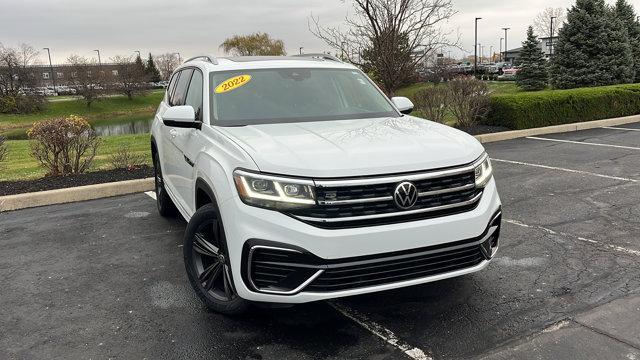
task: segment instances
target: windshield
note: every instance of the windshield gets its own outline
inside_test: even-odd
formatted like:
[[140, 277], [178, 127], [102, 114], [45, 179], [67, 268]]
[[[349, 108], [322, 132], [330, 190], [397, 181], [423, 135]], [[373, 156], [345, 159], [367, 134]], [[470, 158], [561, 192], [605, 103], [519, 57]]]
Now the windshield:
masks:
[[211, 124], [225, 126], [233, 126], [259, 124], [383, 117], [396, 117], [400, 116], [385, 97], [360, 70], [350, 69], [282, 68], [276, 69], [242, 70], [211, 73]]

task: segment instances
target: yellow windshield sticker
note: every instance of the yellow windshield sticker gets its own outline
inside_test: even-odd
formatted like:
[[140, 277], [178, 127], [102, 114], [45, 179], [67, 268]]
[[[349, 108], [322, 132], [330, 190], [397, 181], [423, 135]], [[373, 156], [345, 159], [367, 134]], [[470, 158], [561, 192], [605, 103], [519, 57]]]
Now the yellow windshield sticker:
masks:
[[251, 79], [251, 75], [243, 74], [244, 75], [239, 75], [228, 79], [219, 84], [215, 89], [215, 93], [224, 93], [238, 88], [248, 83]]

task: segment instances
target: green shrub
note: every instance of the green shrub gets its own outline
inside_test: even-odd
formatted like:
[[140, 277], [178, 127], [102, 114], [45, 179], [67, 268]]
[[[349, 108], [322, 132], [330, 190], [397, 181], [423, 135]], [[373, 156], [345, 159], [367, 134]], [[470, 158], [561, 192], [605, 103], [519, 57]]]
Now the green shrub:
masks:
[[46, 100], [43, 96], [15, 94], [7, 94], [0, 97], [0, 113], [13, 114], [26, 114], [33, 113], [44, 110], [46, 106]]
[[133, 152], [129, 145], [130, 144], [121, 144], [114, 153], [109, 156], [109, 161], [113, 169], [122, 169], [133, 170], [141, 167], [146, 164], [146, 159], [144, 155]]
[[82, 173], [89, 169], [96, 155], [101, 140], [85, 119], [74, 115], [62, 118], [54, 118], [35, 123], [27, 133], [31, 143], [31, 155], [44, 167], [48, 170], [48, 175], [55, 176]]
[[640, 84], [632, 84], [565, 90], [551, 90], [527, 93], [521, 93], [498, 95], [492, 96], [489, 114], [482, 122], [488, 125], [504, 126], [513, 129], [523, 129], [595, 120], [640, 114]]
[[473, 77], [462, 76], [454, 79], [447, 84], [448, 88], [450, 109], [457, 122], [457, 127], [473, 127], [486, 116], [489, 109], [490, 98], [488, 88], [486, 83]]
[[445, 118], [450, 106], [450, 99], [448, 85], [444, 84], [442, 85], [437, 85], [423, 88], [414, 94], [413, 99], [417, 110], [421, 111], [421, 113], [426, 119], [440, 123], [444, 123]]

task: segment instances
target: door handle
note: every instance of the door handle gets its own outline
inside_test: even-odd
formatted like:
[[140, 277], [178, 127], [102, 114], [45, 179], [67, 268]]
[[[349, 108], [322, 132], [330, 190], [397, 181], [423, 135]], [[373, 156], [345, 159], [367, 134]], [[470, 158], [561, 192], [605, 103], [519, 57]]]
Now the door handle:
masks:
[[174, 129], [170, 129], [169, 133], [172, 138], [175, 138], [177, 135], [177, 131]]

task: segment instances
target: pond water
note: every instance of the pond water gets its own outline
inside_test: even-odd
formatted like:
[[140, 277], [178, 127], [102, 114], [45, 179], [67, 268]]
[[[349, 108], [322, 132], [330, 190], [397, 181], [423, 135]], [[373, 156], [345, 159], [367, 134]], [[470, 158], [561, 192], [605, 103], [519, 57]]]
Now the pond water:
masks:
[[112, 123], [106, 124], [95, 125], [93, 126], [98, 136], [111, 136], [115, 135], [136, 134], [140, 134], [149, 133], [153, 119], [146, 119], [131, 121], [120, 121]]
[[[146, 119], [121, 119], [109, 121], [102, 121], [97, 124], [90, 124], [95, 130], [98, 136], [104, 137], [107, 136], [133, 134], [145, 134], [150, 132], [151, 124], [154, 118], [150, 118]], [[14, 129], [0, 134], [10, 140], [23, 140], [27, 139], [26, 129]]]

